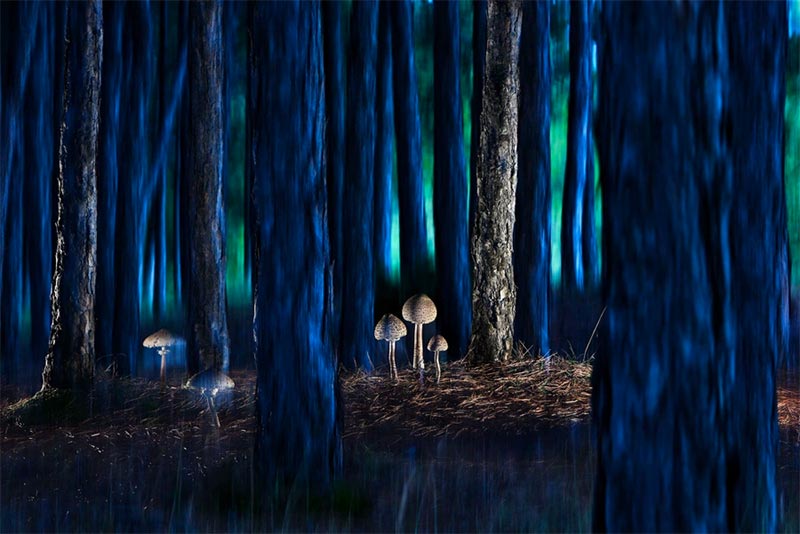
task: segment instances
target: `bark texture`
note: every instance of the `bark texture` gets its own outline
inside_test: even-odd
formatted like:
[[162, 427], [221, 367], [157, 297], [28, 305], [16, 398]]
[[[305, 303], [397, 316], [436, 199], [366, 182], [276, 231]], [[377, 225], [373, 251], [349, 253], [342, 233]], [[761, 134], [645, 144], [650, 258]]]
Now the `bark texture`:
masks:
[[96, 169], [103, 40], [101, 2], [72, 3], [67, 10], [68, 29], [62, 123], [59, 147], [59, 171], [57, 185], [56, 251], [51, 300], [52, 319], [50, 340], [43, 373], [43, 387], [83, 388], [92, 386], [95, 354], [94, 337], [95, 273], [97, 258], [97, 196]]
[[514, 229], [514, 272], [517, 294], [515, 337], [531, 350], [532, 355], [548, 353], [549, 343], [551, 232], [550, 122], [551, 106], [550, 32], [550, 2], [529, 2], [524, 4], [519, 62], [520, 68], [518, 181], [516, 199], [516, 219]]
[[224, 157], [223, 148], [223, 80], [222, 6], [219, 2], [193, 2], [189, 8], [193, 34], [190, 52], [191, 101], [192, 181], [189, 191], [190, 239], [190, 277], [188, 342], [187, 351], [199, 354], [199, 363], [204, 368], [227, 369], [229, 364], [229, 341], [226, 311], [224, 206], [222, 173]]
[[482, 108], [482, 97], [486, 50], [486, 18], [487, 4], [486, 0], [473, 0], [472, 56], [473, 82], [471, 104], [470, 179], [469, 206], [469, 237], [471, 242], [473, 237], [472, 233], [474, 228], [475, 213], [477, 208], [477, 175], [478, 157], [480, 145], [480, 120]]
[[375, 263], [376, 291], [376, 298], [386, 298], [390, 296], [391, 250], [392, 185], [394, 145], [394, 129], [392, 79], [391, 30], [391, 6], [387, 3], [380, 3], [379, 8], [376, 97], [376, 121], [375, 164], [374, 219], [373, 250]]
[[516, 291], [512, 261], [517, 169], [518, 100], [519, 86], [518, 60], [522, 18], [522, 7], [519, 1], [502, 2], [489, 1], [487, 13], [487, 42], [486, 65], [482, 102], [480, 145], [477, 188], [477, 209], [472, 244], [473, 278], [473, 330], [469, 349], [475, 361], [492, 361], [509, 359], [513, 349], [513, 325], [515, 313]]

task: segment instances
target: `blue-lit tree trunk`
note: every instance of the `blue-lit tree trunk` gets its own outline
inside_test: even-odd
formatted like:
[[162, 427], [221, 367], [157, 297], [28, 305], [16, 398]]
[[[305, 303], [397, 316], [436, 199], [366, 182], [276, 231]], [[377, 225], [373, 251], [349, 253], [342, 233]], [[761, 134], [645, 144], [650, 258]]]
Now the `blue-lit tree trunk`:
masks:
[[103, 39], [102, 26], [102, 6], [99, 2], [71, 3], [66, 14], [68, 28], [61, 132], [59, 146], [59, 173], [57, 185], [58, 213], [56, 224], [56, 251], [52, 287], [52, 320], [50, 340], [43, 373], [43, 389], [89, 387], [93, 381], [95, 357], [94, 338], [94, 309], [97, 236], [97, 208], [96, 167]]
[[604, 28], [614, 28], [603, 36], [599, 54], [598, 143], [603, 191], [604, 290], [607, 307], [602, 344], [593, 372], [593, 415], [599, 437], [594, 522], [596, 530], [633, 531], [666, 530], [774, 531], [776, 527], [775, 451], [777, 446], [775, 363], [785, 339], [784, 321], [787, 275], [782, 165], [783, 64], [786, 42], [786, 7], [784, 3], [743, 5], [723, 2], [697, 2], [686, 4], [605, 4], [602, 14]]
[[395, 119], [400, 235], [400, 254], [401, 288], [404, 297], [423, 290], [423, 279], [427, 266], [427, 237], [422, 168], [422, 153], [419, 102], [416, 77], [414, 50], [412, 3], [408, 0], [392, 1], [392, 28], [394, 115]]
[[343, 249], [344, 259], [340, 356], [342, 363], [349, 368], [356, 366], [369, 370], [374, 366], [370, 356], [374, 353], [374, 293], [375, 281], [373, 252], [374, 158], [376, 132], [375, 109], [378, 5], [375, 1], [353, 3], [351, 15], [348, 63], [346, 173], [342, 210]]
[[[586, 185], [584, 189], [582, 219], [582, 253], [584, 284], [585, 289], [590, 290], [597, 288], [600, 276], [599, 255], [595, 224], [595, 180], [594, 149], [592, 119], [590, 115], [587, 137]], [[592, 90], [590, 85], [589, 94], [591, 100]]]
[[190, 262], [187, 340], [187, 352], [197, 355], [202, 368], [227, 369], [229, 364], [229, 341], [226, 310], [225, 258], [225, 228], [222, 173], [224, 156], [223, 129], [223, 75], [222, 7], [219, 2], [194, 2], [190, 5], [191, 43], [189, 54], [190, 68], [191, 115], [190, 120], [192, 152], [188, 205], [190, 232]]
[[435, 38], [434, 43], [434, 208], [437, 290], [437, 305], [444, 311], [438, 316], [441, 332], [449, 342], [449, 354], [456, 359], [466, 353], [471, 323], [470, 267], [468, 257], [468, 186], [463, 148], [463, 116], [461, 92], [459, 6], [457, 2], [435, 2], [434, 7]]
[[482, 107], [482, 94], [485, 64], [486, 44], [486, 11], [487, 7], [486, 0], [472, 0], [473, 10], [472, 53], [473, 82], [471, 102], [470, 180], [469, 205], [469, 235], [471, 243], [477, 204], [477, 169], [480, 140], [480, 119]]
[[338, 351], [338, 341], [341, 324], [343, 273], [344, 262], [342, 216], [345, 176], [345, 120], [346, 108], [345, 97], [346, 81], [344, 73], [343, 54], [342, 18], [343, 2], [331, 1], [321, 3], [323, 25], [326, 111], [326, 157], [328, 208], [328, 223], [333, 279], [333, 293], [334, 297], [332, 331], [334, 346]]
[[585, 188], [590, 186], [587, 176], [587, 167], [589, 159], [591, 108], [591, 65], [590, 0], [578, 0], [570, 4], [569, 44], [570, 84], [568, 118], [567, 151], [562, 205], [561, 248], [561, 276], [562, 286], [567, 292], [584, 290], [583, 232]]
[[[256, 3], [251, 20], [252, 78], [258, 80], [257, 90], [250, 93], [255, 108], [261, 110], [253, 125], [253, 148], [248, 152], [253, 158], [257, 265], [254, 327], [258, 378], [256, 459], [266, 481], [311, 482], [326, 486], [341, 466], [341, 450], [336, 363], [330, 340], [331, 296], [326, 208], [323, 63], [320, 7], [317, 2]], [[374, 19], [367, 35], [374, 36]]]
[[514, 269], [517, 288], [517, 304], [515, 322], [515, 337], [535, 353], [546, 354], [549, 348], [549, 306], [551, 249], [550, 240], [551, 187], [550, 166], [550, 121], [551, 99], [550, 41], [550, 2], [529, 2], [524, 5], [519, 61], [520, 65], [519, 127], [518, 134], [518, 173], [514, 235]]

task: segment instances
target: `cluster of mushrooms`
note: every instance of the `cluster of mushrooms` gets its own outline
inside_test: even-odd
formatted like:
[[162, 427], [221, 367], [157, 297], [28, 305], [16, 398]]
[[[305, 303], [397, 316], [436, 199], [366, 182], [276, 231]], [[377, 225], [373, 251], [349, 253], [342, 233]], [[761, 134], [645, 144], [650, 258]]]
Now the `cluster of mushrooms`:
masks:
[[[424, 371], [423, 344], [423, 325], [433, 322], [437, 315], [437, 309], [432, 300], [426, 294], [419, 294], [411, 297], [405, 302], [402, 308], [402, 318], [414, 325], [414, 338], [412, 366], [415, 370], [419, 367], [421, 377]], [[404, 322], [392, 314], [384, 314], [375, 326], [374, 336], [377, 341], [385, 341], [389, 342], [388, 355], [391, 378], [398, 379], [395, 355], [395, 345], [398, 340], [407, 335], [407, 329]], [[429, 341], [427, 347], [429, 351], [434, 353], [434, 358], [436, 370], [436, 383], [440, 381], [441, 371], [439, 353], [448, 349], [447, 340], [441, 335], [435, 335]]]

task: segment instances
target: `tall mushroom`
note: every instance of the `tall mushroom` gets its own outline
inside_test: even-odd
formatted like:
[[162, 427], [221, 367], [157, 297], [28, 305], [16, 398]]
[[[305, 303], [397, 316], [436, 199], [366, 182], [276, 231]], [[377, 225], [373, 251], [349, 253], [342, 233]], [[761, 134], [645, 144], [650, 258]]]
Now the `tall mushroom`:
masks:
[[212, 424], [218, 428], [220, 425], [215, 404], [214, 399], [220, 391], [229, 391], [233, 389], [235, 385], [233, 380], [225, 374], [215, 369], [210, 368], [191, 377], [187, 382], [185, 387], [196, 391], [206, 398], [212, 418]]
[[412, 365], [415, 370], [419, 364], [420, 370], [424, 370], [423, 349], [423, 331], [422, 326], [434, 321], [437, 315], [437, 310], [432, 300], [425, 294], [418, 294], [409, 298], [404, 304], [402, 310], [402, 315], [405, 320], [414, 324], [415, 328], [414, 333], [414, 353]]
[[405, 324], [393, 314], [385, 314], [376, 325], [374, 332], [375, 339], [379, 341], [383, 340], [388, 341], [389, 345], [388, 352], [388, 357], [390, 368], [390, 377], [396, 379], [398, 378], [395, 355], [395, 343], [401, 338], [407, 335], [407, 330]]
[[445, 338], [441, 335], [436, 335], [429, 340], [427, 347], [429, 351], [434, 352], [435, 356], [436, 376], [436, 382], [439, 383], [441, 372], [439, 357], [439, 352], [448, 350], [448, 344]]
[[146, 348], [159, 348], [158, 353], [161, 357], [160, 378], [162, 384], [165, 384], [166, 380], [166, 356], [169, 352], [169, 347], [177, 344], [180, 339], [167, 330], [165, 329], [161, 329], [146, 338], [143, 342], [143, 346]]

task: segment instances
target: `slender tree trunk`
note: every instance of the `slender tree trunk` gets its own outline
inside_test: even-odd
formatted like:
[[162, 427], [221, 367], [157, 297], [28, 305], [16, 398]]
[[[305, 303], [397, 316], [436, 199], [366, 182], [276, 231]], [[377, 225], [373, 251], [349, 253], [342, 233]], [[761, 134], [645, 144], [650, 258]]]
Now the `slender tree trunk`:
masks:
[[550, 113], [551, 109], [550, 28], [550, 2], [530, 2], [524, 4], [520, 50], [519, 143], [516, 219], [514, 229], [514, 277], [517, 287], [517, 303], [515, 323], [515, 336], [535, 355], [537, 351], [545, 355], [549, 349], [550, 281], [551, 239]]
[[356, 2], [352, 7], [348, 70], [346, 163], [347, 177], [344, 186], [343, 208], [344, 268], [340, 356], [342, 363], [348, 367], [357, 366], [368, 370], [372, 368], [371, 355], [376, 352], [373, 334], [374, 320], [374, 290], [375, 280], [372, 248], [374, 187], [375, 107], [378, 6], [376, 2]]
[[[341, 434], [336, 363], [330, 340], [331, 297], [326, 209], [323, 66], [320, 6], [317, 2], [293, 2], [257, 3], [253, 8], [252, 25], [254, 72], [262, 89], [251, 94], [260, 113], [253, 124], [255, 189], [256, 247], [264, 247], [265, 254], [258, 254], [254, 326], [258, 378], [256, 460], [265, 479], [296, 483], [314, 483], [317, 489], [328, 484], [341, 467]], [[375, 16], [365, 35], [374, 36]]]
[[[167, 170], [169, 158], [164, 157], [156, 169], [156, 185], [151, 219], [154, 219], [154, 249], [155, 253], [154, 262], [155, 266], [153, 300], [153, 320], [159, 324], [164, 318], [167, 295], [167, 228], [166, 224], [167, 192]], [[168, 120], [169, 106], [166, 61], [167, 41], [167, 3], [163, 2], [159, 7], [160, 11], [158, 69], [160, 83], [158, 85], [158, 124], [164, 126]], [[162, 147], [156, 146], [153, 150], [155, 154]], [[155, 136], [156, 142], [160, 143], [162, 140]]]
[[413, 20], [412, 5], [409, 0], [392, 1], [392, 35], [394, 96], [400, 230], [401, 291], [406, 296], [423, 290], [423, 279], [427, 266], [427, 235], [423, 184], [421, 134], [413, 39]]
[[96, 165], [103, 41], [102, 26], [102, 6], [99, 1], [71, 4], [67, 14], [69, 31], [66, 53], [66, 79], [63, 102], [63, 118], [59, 147], [58, 214], [56, 225], [57, 245], [52, 286], [52, 320], [50, 342], [43, 373], [43, 389], [58, 387], [72, 388], [90, 386], [93, 380], [94, 364], [94, 318], [95, 272], [97, 253], [97, 208]]
[[512, 355], [516, 292], [512, 260], [515, 199], [517, 175], [517, 144], [519, 79], [518, 62], [522, 15], [521, 3], [517, 1], [505, 2], [489, 0], [487, 14], [487, 43], [486, 66], [482, 100], [481, 127], [477, 190], [477, 208], [472, 246], [473, 276], [473, 327], [470, 349], [474, 360], [488, 362], [507, 359]]
[[591, 36], [589, 24], [589, 8], [591, 0], [577, 0], [570, 4], [569, 45], [570, 81], [567, 152], [562, 208], [561, 245], [561, 273], [562, 287], [568, 292], [583, 290], [584, 280], [582, 239], [585, 188], [588, 186], [587, 169], [591, 114]]
[[[582, 219], [582, 253], [584, 280], [584, 286], [586, 290], [596, 289], [599, 281], [600, 271], [595, 223], [595, 182], [594, 149], [591, 114], [588, 122], [586, 171], [587, 183], [584, 189]], [[592, 89], [590, 85], [589, 95], [591, 100]]]
[[222, 6], [218, 1], [191, 3], [190, 10], [192, 32], [190, 54], [190, 66], [191, 116], [190, 121], [192, 150], [191, 175], [192, 182], [189, 187], [190, 249], [191, 268], [189, 299], [188, 351], [198, 354], [200, 363], [204, 368], [227, 369], [229, 365], [229, 341], [226, 312], [225, 257], [225, 228], [222, 173], [224, 155], [223, 112], [223, 79]]
[[438, 305], [448, 312], [441, 314], [439, 321], [442, 333], [449, 342], [449, 355], [456, 358], [466, 354], [471, 323], [470, 286], [470, 270], [468, 256], [468, 186], [463, 148], [462, 100], [461, 95], [459, 6], [457, 2], [436, 2], [434, 6], [435, 39], [434, 47], [434, 212]]
[[[785, 3], [737, 5], [718, 1], [684, 4], [605, 4], [602, 25], [615, 30], [604, 35], [599, 55], [598, 143], [603, 191], [604, 291], [607, 305], [603, 341], [593, 372], [593, 413], [598, 435], [598, 471], [596, 479], [594, 529], [635, 531], [666, 530], [774, 531], [776, 527], [775, 453], [777, 444], [774, 365], [785, 338], [783, 316], [787, 283], [782, 163], [783, 65], [787, 30]], [[770, 62], [753, 62], [753, 57], [770, 57]]]
[[482, 97], [486, 51], [486, 16], [487, 4], [486, 0], [473, 0], [473, 21], [472, 44], [473, 60], [472, 64], [473, 70], [473, 82], [471, 102], [470, 182], [469, 205], [469, 238], [471, 242], [474, 237], [472, 233], [474, 228], [475, 214], [477, 206], [477, 189], [478, 157], [480, 145], [480, 121], [482, 106]]

